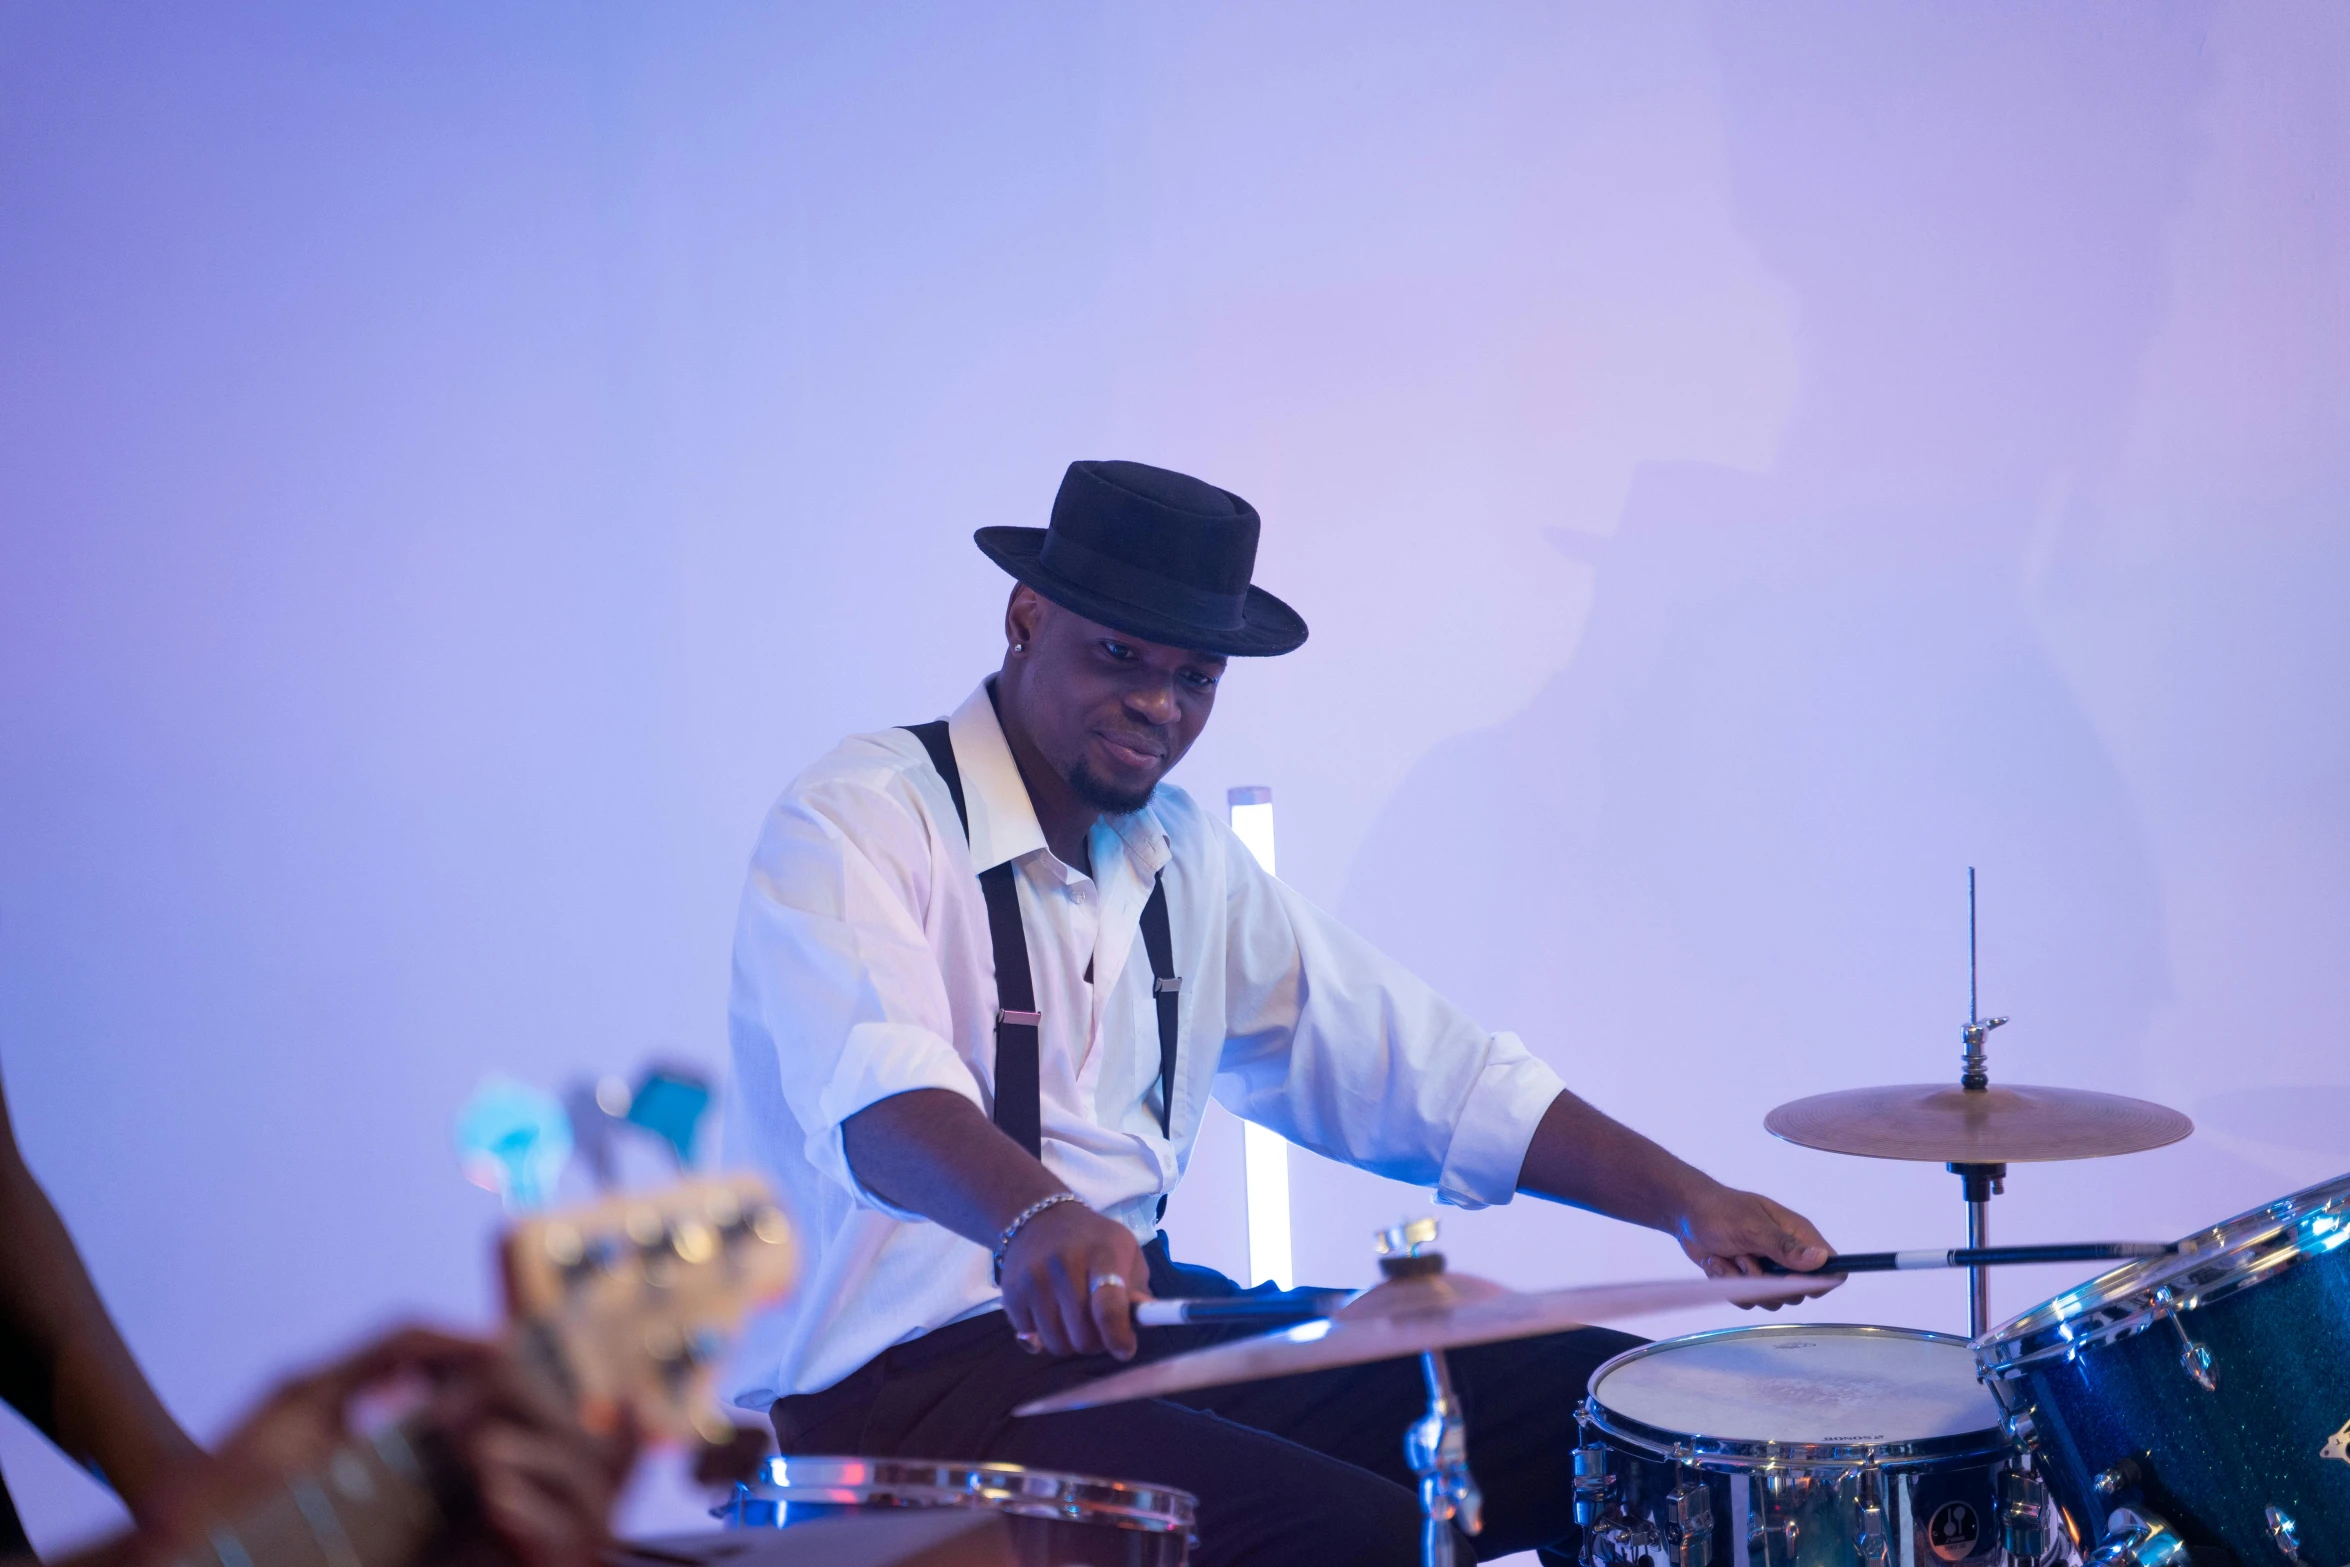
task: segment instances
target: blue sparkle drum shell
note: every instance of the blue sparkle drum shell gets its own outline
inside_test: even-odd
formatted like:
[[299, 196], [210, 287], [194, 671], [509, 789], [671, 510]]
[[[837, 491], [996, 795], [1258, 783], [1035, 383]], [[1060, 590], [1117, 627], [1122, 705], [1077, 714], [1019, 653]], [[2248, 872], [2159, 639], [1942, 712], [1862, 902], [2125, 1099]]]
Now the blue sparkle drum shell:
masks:
[[733, 1498], [714, 1513], [727, 1528], [788, 1528], [827, 1519], [906, 1508], [959, 1508], [985, 1511], [1004, 1519], [1021, 1567], [1184, 1567], [1194, 1540], [1197, 1502], [1189, 1493], [1158, 1485], [1054, 1472], [1003, 1463], [847, 1456], [787, 1456], [771, 1459], [757, 1480], [737, 1486]]
[[2185, 1545], [2196, 1567], [2335, 1567], [2350, 1560], [2350, 1177], [2344, 1175], [2185, 1238], [2176, 1255], [2133, 1262], [2047, 1301], [1987, 1334], [1976, 1346], [1981, 1374], [2003, 1407], [2028, 1429], [2043, 1476], [2068, 1527], [2093, 1544], [2159, 1523]]

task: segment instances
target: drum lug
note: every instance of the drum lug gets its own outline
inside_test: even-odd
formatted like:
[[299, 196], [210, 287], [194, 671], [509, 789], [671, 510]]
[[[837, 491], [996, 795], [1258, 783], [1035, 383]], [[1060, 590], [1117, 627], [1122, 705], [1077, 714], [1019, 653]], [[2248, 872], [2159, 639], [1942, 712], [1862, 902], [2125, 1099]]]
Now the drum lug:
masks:
[[2177, 1531], [2158, 1515], [2117, 1508], [2109, 1517], [2106, 1538], [2088, 1558], [2084, 1567], [2192, 1567], [2192, 1556]]
[[1858, 1554], [1866, 1562], [1883, 1563], [1888, 1559], [1891, 1543], [1886, 1523], [1882, 1474], [1876, 1462], [1871, 1460], [1863, 1464], [1858, 1477], [1860, 1528], [1855, 1543]]
[[2299, 1564], [2301, 1559], [2296, 1522], [2290, 1515], [2271, 1503], [2264, 1508], [2264, 1519], [2268, 1533], [2278, 1549], [2291, 1563]]
[[2172, 1323], [2182, 1345], [2180, 1364], [2193, 1381], [2206, 1392], [2216, 1392], [2219, 1383], [2214, 1359], [2208, 1347], [2192, 1338], [2188, 1332], [2171, 1289], [2165, 1285], [2154, 1292], [2154, 1302], [2163, 1315]]
[[2028, 1467], [2029, 1459], [2020, 1455], [2001, 1471], [1999, 1485], [2002, 1546], [2009, 1567], [2037, 1567], [2047, 1554], [2049, 1539], [2047, 1515], [2051, 1500], [2045, 1483]]
[[1577, 1526], [1587, 1530], [1596, 1524], [1613, 1496], [1614, 1481], [1608, 1470], [1608, 1449], [1603, 1444], [1586, 1440], [1573, 1453], [1573, 1504]]
[[1713, 1520], [1710, 1491], [1702, 1478], [1685, 1479], [1665, 1496], [1669, 1567], [1710, 1567]]

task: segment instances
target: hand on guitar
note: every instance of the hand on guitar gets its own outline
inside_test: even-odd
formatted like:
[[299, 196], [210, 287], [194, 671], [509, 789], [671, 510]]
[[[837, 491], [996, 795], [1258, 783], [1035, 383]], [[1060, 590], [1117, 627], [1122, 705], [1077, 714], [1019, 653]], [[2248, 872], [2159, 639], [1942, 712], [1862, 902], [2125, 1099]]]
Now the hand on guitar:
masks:
[[[501, 1347], [419, 1328], [396, 1331], [337, 1363], [281, 1384], [228, 1438], [213, 1461], [184, 1472], [158, 1502], [158, 1525], [130, 1555], [137, 1561], [218, 1567], [217, 1530], [230, 1527], [255, 1567], [317, 1560], [320, 1534], [342, 1533], [362, 1567], [401, 1567], [412, 1561], [471, 1567], [590, 1567], [606, 1544], [609, 1510], [634, 1454], [631, 1433], [592, 1438], [542, 1380], [529, 1374]], [[400, 1448], [421, 1460], [421, 1474], [382, 1461], [383, 1444], [354, 1437], [349, 1414], [362, 1395], [412, 1390], [420, 1402], [398, 1428]], [[318, 1498], [330, 1504], [332, 1516], [317, 1521]]]

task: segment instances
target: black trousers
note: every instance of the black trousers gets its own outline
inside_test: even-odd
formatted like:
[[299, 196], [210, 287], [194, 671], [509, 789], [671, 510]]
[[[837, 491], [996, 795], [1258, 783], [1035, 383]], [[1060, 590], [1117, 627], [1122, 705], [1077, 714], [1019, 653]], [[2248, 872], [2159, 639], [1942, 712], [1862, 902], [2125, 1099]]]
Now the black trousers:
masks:
[[[783, 1453], [979, 1459], [1175, 1486], [1200, 1498], [1196, 1567], [1301, 1567], [1314, 1563], [1410, 1567], [1420, 1559], [1417, 1484], [1403, 1457], [1404, 1430], [1426, 1409], [1425, 1387], [1417, 1360], [1394, 1361], [1024, 1420], [1009, 1413], [1021, 1403], [1120, 1368], [1106, 1355], [1055, 1360], [1023, 1351], [1000, 1311], [933, 1332], [882, 1354], [829, 1389], [777, 1401], [771, 1412]], [[1485, 1497], [1484, 1529], [1471, 1544], [1479, 1560], [1536, 1548], [1547, 1563], [1571, 1562], [1580, 1545], [1571, 1510], [1575, 1409], [1596, 1366], [1642, 1340], [1606, 1329], [1586, 1328], [1546, 1337], [1449, 1351], [1449, 1365], [1468, 1422], [1470, 1467]], [[1154, 1295], [1241, 1294], [1224, 1275], [1172, 1263], [1162, 1236], [1146, 1249]], [[1143, 1329], [1140, 1360], [1161, 1358], [1250, 1333], [1248, 1327]]]

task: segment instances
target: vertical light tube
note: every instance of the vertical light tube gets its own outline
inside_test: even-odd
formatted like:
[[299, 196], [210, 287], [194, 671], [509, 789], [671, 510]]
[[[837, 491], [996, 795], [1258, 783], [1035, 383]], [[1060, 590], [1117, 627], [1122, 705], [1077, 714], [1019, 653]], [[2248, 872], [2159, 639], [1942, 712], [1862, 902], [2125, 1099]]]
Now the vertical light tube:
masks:
[[[1244, 1165], [1247, 1205], [1250, 1284], [1272, 1281], [1281, 1289], [1294, 1288], [1287, 1144], [1277, 1133], [1244, 1121]], [[1228, 790], [1230, 826], [1268, 874], [1275, 873], [1276, 860], [1271, 789], [1263, 786], [1244, 786]]]

